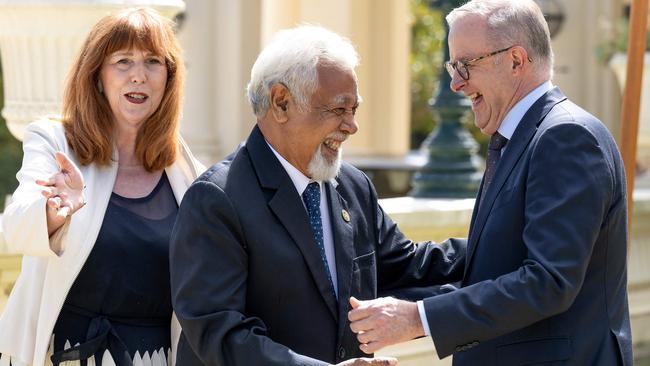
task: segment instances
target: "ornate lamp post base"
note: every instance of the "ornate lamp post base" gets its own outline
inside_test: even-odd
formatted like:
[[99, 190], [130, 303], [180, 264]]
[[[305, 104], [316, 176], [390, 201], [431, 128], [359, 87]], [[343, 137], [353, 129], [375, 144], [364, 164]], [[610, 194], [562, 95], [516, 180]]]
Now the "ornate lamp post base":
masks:
[[478, 149], [478, 144], [459, 122], [463, 111], [463, 107], [444, 107], [445, 113], [439, 112], [440, 116], [449, 115], [449, 119], [442, 117], [440, 123], [425, 142], [428, 153], [428, 160], [424, 167], [414, 175], [412, 184], [413, 188], [409, 195], [414, 197], [431, 198], [472, 198], [476, 195], [482, 176], [481, 170], [482, 160], [476, 153]]
[[[478, 144], [463, 127], [460, 120], [469, 108], [469, 100], [465, 97], [450, 90], [449, 86], [451, 79], [444, 67], [441, 72], [439, 91], [432, 106], [434, 114], [440, 117], [438, 126], [427, 138], [423, 144], [423, 149], [428, 150], [428, 160], [424, 167], [414, 175], [412, 183], [413, 188], [408, 196], [432, 198], [475, 198], [482, 177], [481, 166], [481, 158], [477, 156]], [[438, 8], [445, 14], [453, 8], [460, 5], [464, 1], [452, 0], [431, 1], [431, 6]], [[447, 45], [449, 29], [445, 21], [444, 59], [448, 60], [449, 56]]]

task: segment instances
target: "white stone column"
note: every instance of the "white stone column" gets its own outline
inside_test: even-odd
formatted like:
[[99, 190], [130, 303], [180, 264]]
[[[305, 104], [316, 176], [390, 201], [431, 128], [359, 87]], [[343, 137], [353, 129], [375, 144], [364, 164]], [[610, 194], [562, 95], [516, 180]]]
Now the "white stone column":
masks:
[[620, 135], [620, 95], [614, 75], [608, 67], [596, 58], [596, 47], [609, 39], [610, 34], [607, 30], [622, 16], [623, 5], [621, 1], [611, 0], [561, 0], [565, 11], [565, 18], [562, 30], [551, 42], [555, 53], [555, 76], [553, 82], [573, 101], [593, 114], [604, 122], [615, 136]]
[[261, 27], [261, 40], [263, 45], [266, 45], [270, 40], [274, 33], [281, 29], [292, 27], [296, 25], [301, 17], [300, 12], [301, 8], [300, 4], [302, 0], [261, 0], [261, 15], [260, 19]]
[[247, 137], [255, 121], [254, 116], [245, 96], [245, 89], [249, 79], [250, 70], [260, 48], [260, 0], [242, 0], [238, 1], [226, 0], [207, 1], [201, 0], [187, 0], [187, 8], [184, 24], [179, 34], [179, 39], [184, 49], [187, 68], [186, 94], [181, 131], [196, 156], [208, 166], [231, 152], [243, 140]]
[[352, 40], [361, 58], [361, 65], [357, 70], [360, 91], [364, 101], [356, 116], [360, 126], [359, 132], [346, 143], [346, 156], [403, 156], [409, 149], [410, 111], [410, 95], [409, 90], [410, 78], [408, 62], [410, 43], [410, 25], [408, 0], [262, 0], [262, 38], [265, 42], [279, 29], [291, 27], [303, 22], [322, 25]]
[[102, 17], [118, 9], [130, 6], [151, 6], [166, 16], [172, 17], [184, 8], [184, 2], [180, 0], [96, 0], [83, 2], [78, 0], [0, 0], [0, 52], [3, 70], [5, 103], [2, 112], [10, 130], [18, 139], [22, 139], [24, 128], [28, 123], [44, 115], [60, 113], [64, 80], [72, 60], [92, 26]]

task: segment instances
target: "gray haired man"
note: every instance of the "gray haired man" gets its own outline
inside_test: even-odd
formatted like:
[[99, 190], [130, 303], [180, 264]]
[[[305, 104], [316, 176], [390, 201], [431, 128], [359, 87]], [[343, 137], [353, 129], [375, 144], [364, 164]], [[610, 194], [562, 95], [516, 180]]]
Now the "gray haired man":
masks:
[[454, 355], [454, 365], [508, 366], [513, 365], [632, 365], [632, 347], [626, 284], [627, 213], [624, 169], [616, 144], [607, 129], [599, 120], [568, 100], [551, 82], [553, 59], [548, 28], [539, 7], [531, 0], [472, 0], [448, 14], [450, 61], [445, 65], [452, 77], [451, 88], [471, 98], [476, 126], [491, 137], [486, 171], [471, 222], [464, 273], [460, 289], [415, 303], [386, 298], [357, 302], [349, 317], [364, 351], [370, 353], [384, 346], [426, 334], [430, 335], [440, 356]]
[[379, 292], [405, 286], [426, 285], [458, 280], [462, 272], [463, 242], [450, 241], [441, 246], [430, 243], [415, 244], [404, 237], [378, 204], [374, 187], [362, 172], [341, 161], [342, 145], [358, 129], [355, 114], [360, 102], [355, 71], [359, 58], [349, 41], [321, 27], [304, 26], [282, 32], [260, 54], [252, 70], [247, 94], [258, 120], [245, 145], [236, 152], [230, 164], [218, 164], [210, 169], [189, 188], [181, 205], [171, 244], [171, 272], [173, 305], [184, 330], [178, 352], [178, 363], [185, 366], [194, 364], [239, 366], [262, 365], [387, 365], [396, 363], [394, 359], [360, 359], [364, 354], [350, 329], [347, 314], [350, 309], [349, 298], [373, 299]]

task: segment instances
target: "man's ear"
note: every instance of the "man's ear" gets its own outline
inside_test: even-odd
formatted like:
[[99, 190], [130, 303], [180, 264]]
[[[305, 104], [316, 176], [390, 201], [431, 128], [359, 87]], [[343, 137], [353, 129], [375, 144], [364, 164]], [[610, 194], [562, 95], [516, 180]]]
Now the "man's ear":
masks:
[[513, 47], [509, 53], [511, 58], [512, 68], [515, 73], [521, 72], [525, 62], [529, 59], [526, 50], [522, 47]]
[[288, 111], [290, 107], [292, 101], [292, 97], [290, 91], [283, 83], [277, 83], [272, 86], [270, 92], [270, 111], [277, 122], [283, 123], [288, 120]]

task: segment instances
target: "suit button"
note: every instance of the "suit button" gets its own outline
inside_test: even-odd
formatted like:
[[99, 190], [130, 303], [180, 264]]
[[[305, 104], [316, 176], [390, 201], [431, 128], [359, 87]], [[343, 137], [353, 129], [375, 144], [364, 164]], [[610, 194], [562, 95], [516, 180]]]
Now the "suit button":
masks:
[[471, 346], [474, 347], [479, 345], [479, 342], [477, 341], [475, 341], [471, 343]]
[[346, 355], [346, 353], [345, 348], [341, 346], [338, 350], [338, 358], [340, 359], [344, 359]]

